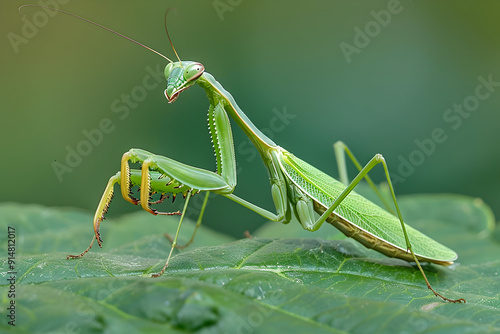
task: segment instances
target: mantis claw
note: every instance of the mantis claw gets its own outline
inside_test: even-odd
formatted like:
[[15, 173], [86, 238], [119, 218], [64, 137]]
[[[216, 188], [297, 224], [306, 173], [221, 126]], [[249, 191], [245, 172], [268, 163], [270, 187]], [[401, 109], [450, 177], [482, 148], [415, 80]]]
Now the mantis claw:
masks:
[[98, 244], [100, 248], [102, 248], [102, 244], [103, 240], [102, 239], [99, 231], [97, 231], [96, 234], [95, 238], [97, 239]]
[[159, 204], [163, 202], [167, 197], [168, 199], [168, 195], [166, 193], [162, 193], [160, 197], [157, 201], [149, 203], [152, 204]]
[[182, 215], [181, 211], [169, 212], [158, 212], [157, 210], [156, 214], [159, 215]]
[[94, 240], [95, 242], [96, 237], [94, 236], [90, 244], [86, 250], [81, 253], [77, 255], [67, 255], [67, 259], [71, 259], [78, 258], [83, 256], [92, 248], [93, 244]]

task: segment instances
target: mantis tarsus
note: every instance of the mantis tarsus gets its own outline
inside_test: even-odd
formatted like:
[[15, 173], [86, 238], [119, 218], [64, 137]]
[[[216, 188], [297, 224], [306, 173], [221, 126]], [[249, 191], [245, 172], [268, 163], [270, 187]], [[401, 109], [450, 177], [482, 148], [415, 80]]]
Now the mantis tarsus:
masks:
[[[68, 255], [68, 259], [81, 257], [89, 251], [95, 240], [102, 245], [99, 228], [112, 198], [115, 184], [119, 184], [124, 199], [155, 215], [181, 215], [175, 236], [172, 241], [171, 249], [163, 269], [151, 277], [160, 277], [167, 269], [174, 248], [179, 247], [177, 241], [182, 223], [190, 198], [194, 193], [205, 192], [205, 198], [193, 235], [187, 245], [191, 243], [200, 224], [207, 201], [210, 192], [224, 196], [248, 208], [269, 220], [287, 224], [291, 219], [292, 211], [304, 229], [315, 232], [325, 221], [366, 246], [388, 256], [415, 262], [426, 282], [428, 288], [436, 295], [449, 302], [465, 302], [465, 299], [448, 299], [434, 290], [428, 281], [419, 261], [431, 262], [442, 265], [450, 265], [458, 258], [455, 252], [407, 225], [403, 221], [385, 160], [382, 155], [376, 154], [363, 168], [344, 142], [338, 142], [333, 145], [339, 168], [340, 182], [313, 167], [276, 144], [256, 127], [237, 105], [233, 97], [207, 72], [201, 63], [190, 61], [181, 61], [172, 45], [179, 62], [174, 62], [151, 48], [99, 24], [71, 13], [56, 9], [37, 5], [23, 5], [52, 9], [85, 21], [125, 38], [161, 56], [170, 62], [165, 69], [167, 87], [164, 92], [169, 103], [174, 102], [182, 92], [196, 83], [205, 90], [209, 101], [208, 122], [218, 168], [213, 172], [184, 164], [167, 157], [161, 156], [139, 149], [131, 149], [122, 156], [120, 172], [110, 178], [94, 216], [94, 236], [88, 248], [79, 255]], [[237, 178], [233, 139], [229, 117], [239, 126], [256, 147], [268, 172], [271, 185], [271, 191], [276, 213], [264, 209], [233, 194]], [[376, 192], [376, 188], [367, 173], [378, 164], [382, 164], [396, 214], [392, 214], [352, 191], [364, 178]], [[168, 194], [175, 196], [180, 193], [186, 198], [182, 212], [159, 212], [150, 206], [161, 202]], [[347, 181], [345, 154], [350, 158], [360, 172], [351, 182]], [[131, 186], [140, 186], [140, 199], [132, 197]], [[161, 198], [153, 203], [150, 198], [152, 192], [161, 193]], [[141, 163], [141, 169], [131, 169], [128, 163]], [[388, 204], [387, 209], [392, 212]]]

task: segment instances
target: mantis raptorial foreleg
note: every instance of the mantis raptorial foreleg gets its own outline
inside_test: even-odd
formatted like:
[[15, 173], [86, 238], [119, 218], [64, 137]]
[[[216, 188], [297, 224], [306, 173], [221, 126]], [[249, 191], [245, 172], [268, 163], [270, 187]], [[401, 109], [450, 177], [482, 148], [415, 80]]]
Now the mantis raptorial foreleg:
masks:
[[[269, 162], [273, 169], [271, 180], [272, 185], [271, 190], [278, 214], [274, 214], [232, 194], [236, 184], [235, 158], [232, 134], [227, 114], [219, 103], [218, 105], [209, 107], [209, 123], [215, 150], [218, 168], [216, 172], [206, 170], [184, 164], [170, 158], [157, 155], [141, 149], [132, 149], [122, 155], [120, 172], [110, 178], [100, 201], [94, 217], [94, 236], [88, 248], [79, 255], [68, 255], [68, 259], [80, 257], [89, 251], [96, 239], [100, 247], [102, 243], [99, 228], [113, 196], [114, 184], [119, 184], [123, 198], [133, 204], [140, 205], [146, 211], [155, 215], [181, 215], [177, 231], [174, 237], [166, 236], [172, 243], [172, 248], [161, 274], [167, 267], [172, 254], [173, 248], [184, 248], [191, 244], [201, 223], [210, 192], [223, 195], [247, 207], [270, 220], [279, 221], [290, 220], [290, 215], [286, 215], [286, 194], [285, 183], [281, 175], [277, 171], [272, 161]], [[178, 236], [184, 217], [189, 199], [191, 195], [201, 191], [207, 192], [193, 233], [189, 241], [183, 246], [177, 246]], [[182, 193], [186, 199], [186, 203], [182, 212], [161, 212], [151, 208], [151, 204], [155, 204], [163, 201], [170, 192], [174, 199], [177, 194]], [[137, 184], [140, 188], [140, 195], [139, 199], [132, 197], [131, 188]], [[161, 198], [155, 202], [150, 201], [152, 192], [161, 192]], [[142, 165], [140, 170], [130, 168], [130, 163], [138, 163]]]
[[[95, 240], [97, 239], [100, 247], [102, 243], [99, 230], [101, 221], [105, 219], [105, 215], [107, 211], [114, 194], [114, 188], [115, 184], [121, 185], [121, 172], [119, 172], [110, 178], [96, 210], [93, 221], [94, 221], [94, 235], [88, 248], [78, 255], [68, 255], [67, 258], [76, 258], [81, 257], [87, 253], [92, 247]], [[173, 187], [165, 186], [166, 181], [158, 181], [162, 176], [161, 174], [154, 172], [152, 176], [152, 188], [162, 192], [160, 199], [153, 203], [158, 203], [163, 201], [168, 196], [167, 192]], [[128, 170], [130, 186], [141, 186], [141, 170]], [[165, 215], [178, 215], [182, 214], [178, 210], [177, 212], [163, 213]]]

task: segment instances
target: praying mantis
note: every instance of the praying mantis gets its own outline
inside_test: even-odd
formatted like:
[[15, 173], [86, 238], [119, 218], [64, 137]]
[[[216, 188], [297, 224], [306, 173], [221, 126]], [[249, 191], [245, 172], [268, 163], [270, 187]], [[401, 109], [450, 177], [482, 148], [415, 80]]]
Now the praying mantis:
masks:
[[[180, 215], [178, 226], [174, 237], [171, 241], [171, 249], [164, 266], [160, 272], [150, 275], [155, 278], [161, 276], [168, 267], [174, 249], [188, 246], [193, 240], [200, 225], [210, 193], [221, 195], [253, 211], [268, 220], [285, 224], [289, 223], [293, 213], [304, 230], [316, 231], [326, 222], [337, 228], [347, 236], [385, 255], [416, 263], [429, 289], [437, 296], [448, 302], [458, 303], [465, 302], [464, 298], [452, 299], [443, 296], [432, 288], [420, 263], [424, 261], [446, 266], [452, 264], [458, 257], [455, 252], [404, 223], [395, 194], [385, 159], [381, 154], [375, 154], [367, 164], [362, 166], [349, 148], [341, 141], [334, 143], [334, 152], [336, 156], [341, 182], [322, 172], [278, 145], [257, 128], [240, 108], [233, 97], [205, 68], [201, 63], [193, 61], [181, 61], [167, 33], [168, 38], [178, 61], [173, 61], [160, 53], [130, 38], [90, 20], [65, 11], [38, 5], [25, 5], [20, 7], [43, 7], [69, 15], [95, 25], [141, 46], [159, 55], [168, 61], [164, 72], [167, 83], [164, 93], [168, 103], [172, 103], [185, 91], [196, 84], [205, 90], [209, 102], [208, 125], [217, 163], [216, 171], [198, 168], [140, 149], [131, 149], [122, 156], [120, 170], [109, 179], [94, 216], [94, 235], [88, 248], [78, 255], [68, 255], [68, 259], [82, 257], [90, 250], [96, 240], [101, 248], [103, 242], [99, 230], [112, 198], [115, 185], [119, 185], [122, 197], [127, 201], [154, 215]], [[237, 183], [236, 161], [230, 119], [237, 124], [257, 149], [268, 173], [275, 212], [260, 207], [234, 194]], [[188, 243], [182, 247], [176, 244], [191, 195], [204, 192], [205, 196], [195, 229]], [[368, 174], [376, 165], [382, 165], [390, 192], [393, 209], [379, 192]], [[150, 206], [163, 201], [168, 195], [175, 196], [181, 193], [185, 199], [182, 212], [160, 212]], [[383, 201], [385, 209], [352, 191], [364, 178]], [[346, 154], [359, 171], [352, 181], [348, 181], [346, 163]], [[140, 186], [139, 198], [132, 197], [132, 186]], [[151, 199], [151, 193], [161, 193], [160, 199], [153, 203]], [[130, 163], [141, 163], [140, 169], [131, 168]]]

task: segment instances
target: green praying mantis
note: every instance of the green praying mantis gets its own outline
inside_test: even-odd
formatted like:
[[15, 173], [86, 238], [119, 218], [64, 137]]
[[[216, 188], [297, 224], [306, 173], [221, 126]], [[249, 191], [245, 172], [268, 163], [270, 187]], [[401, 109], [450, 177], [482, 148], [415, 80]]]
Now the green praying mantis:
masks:
[[[291, 221], [292, 211], [304, 230], [316, 231], [326, 222], [337, 228], [347, 236], [385, 255], [416, 263], [429, 289], [437, 296], [448, 302], [465, 303], [465, 299], [450, 299], [433, 290], [419, 261], [447, 266], [457, 259], [457, 254], [452, 250], [405, 224], [398, 205], [385, 159], [381, 154], [376, 154], [365, 166], [361, 165], [348, 147], [341, 141], [333, 144], [341, 181], [332, 178], [276, 144], [254, 125], [237, 104], [232, 96], [205, 68], [201, 63], [192, 61], [181, 61], [167, 33], [168, 38], [178, 61], [173, 61], [156, 51], [130, 38], [97, 23], [66, 11], [38, 5], [25, 5], [20, 7], [44, 7], [78, 18], [118, 35], [163, 57], [169, 62], [164, 71], [167, 84], [164, 94], [170, 104], [174, 102], [182, 92], [197, 84], [205, 90], [209, 102], [208, 119], [209, 131], [213, 144], [217, 165], [216, 172], [188, 165], [141, 149], [131, 149], [122, 156], [120, 171], [110, 178], [97, 208], [94, 218], [94, 235], [88, 248], [78, 255], [68, 255], [68, 259], [83, 257], [90, 249], [96, 239], [100, 247], [103, 241], [99, 232], [100, 225], [112, 199], [115, 185], [119, 185], [124, 199], [154, 215], [180, 215], [177, 231], [171, 242], [171, 249], [164, 266], [160, 272], [150, 275], [155, 278], [161, 276], [167, 268], [175, 248], [183, 248], [191, 244], [202, 219], [210, 192], [221, 195], [255, 212], [268, 220], [286, 224]], [[233, 194], [237, 183], [236, 163], [230, 118], [236, 123], [256, 147], [268, 172], [275, 212], [271, 212]], [[385, 202], [386, 210], [352, 191], [364, 178], [383, 201], [382, 197], [368, 174], [379, 163], [383, 166], [395, 211]], [[205, 191], [205, 196], [195, 229], [188, 243], [182, 247], [176, 244], [191, 195]], [[181, 193], [185, 199], [182, 212], [160, 212], [150, 206], [160, 203], [169, 195], [175, 196]], [[349, 183], [348, 181], [345, 158], [346, 153], [360, 173]], [[131, 191], [132, 186], [140, 186], [139, 198], [133, 197]], [[152, 202], [151, 193], [161, 193], [160, 200]], [[130, 169], [130, 163], [141, 163], [141, 169]]]

